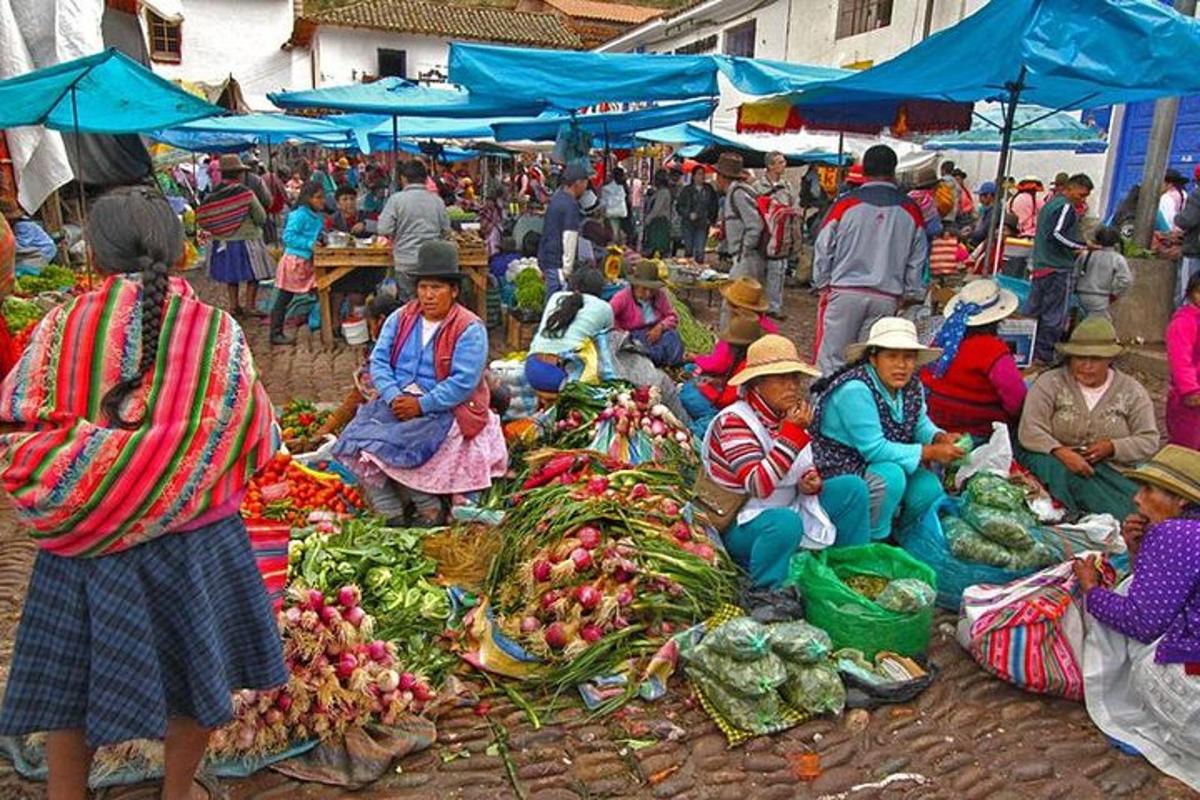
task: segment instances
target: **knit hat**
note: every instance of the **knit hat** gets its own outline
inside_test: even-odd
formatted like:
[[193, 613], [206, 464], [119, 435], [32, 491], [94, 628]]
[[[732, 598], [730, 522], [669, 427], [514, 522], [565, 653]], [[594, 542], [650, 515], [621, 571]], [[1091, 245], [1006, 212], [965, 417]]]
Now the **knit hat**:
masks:
[[1139, 467], [1124, 471], [1125, 476], [1134, 481], [1154, 486], [1176, 494], [1192, 504], [1200, 504], [1200, 451], [1178, 445], [1167, 445]]
[[791, 340], [776, 334], [769, 334], [759, 338], [750, 345], [747, 352], [746, 367], [741, 372], [729, 379], [728, 384], [732, 386], [739, 386], [747, 383], [755, 378], [771, 375], [793, 374], [798, 373], [818, 378], [821, 373], [813, 366], [800, 359], [795, 345]]
[[742, 276], [727, 282], [722, 285], [719, 290], [726, 300], [733, 306], [751, 311], [762, 312], [767, 310], [769, 305], [765, 297], [764, 288], [761, 283], [753, 278]]
[[1124, 349], [1119, 342], [1112, 322], [1102, 317], [1089, 317], [1079, 324], [1072, 333], [1067, 342], [1057, 344], [1056, 349], [1062, 355], [1069, 357], [1114, 358], [1121, 354]]

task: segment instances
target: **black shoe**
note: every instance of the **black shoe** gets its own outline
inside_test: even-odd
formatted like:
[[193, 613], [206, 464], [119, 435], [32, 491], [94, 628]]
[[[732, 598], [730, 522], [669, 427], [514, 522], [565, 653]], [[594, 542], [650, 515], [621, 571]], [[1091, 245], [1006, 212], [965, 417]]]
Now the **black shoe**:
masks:
[[287, 336], [282, 333], [272, 333], [270, 339], [270, 343], [273, 345], [293, 345], [297, 342], [295, 338]]

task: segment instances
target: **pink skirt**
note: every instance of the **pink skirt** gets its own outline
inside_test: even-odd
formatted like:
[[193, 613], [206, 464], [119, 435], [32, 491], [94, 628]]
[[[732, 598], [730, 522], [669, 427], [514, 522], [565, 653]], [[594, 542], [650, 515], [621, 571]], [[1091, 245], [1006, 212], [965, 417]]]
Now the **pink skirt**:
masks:
[[311, 260], [301, 258], [296, 255], [288, 253], [281, 258], [276, 268], [275, 283], [276, 287], [281, 290], [301, 294], [311, 291], [315, 284], [315, 274]]
[[436, 495], [460, 494], [489, 488], [494, 478], [503, 476], [508, 467], [508, 453], [499, 418], [495, 413], [489, 413], [488, 423], [482, 431], [470, 440], [464, 440], [457, 422], [453, 423], [443, 444], [425, 464], [411, 469], [401, 469], [389, 466], [368, 454], [363, 454], [362, 458], [371, 463], [389, 478], [399, 484], [415, 491]]

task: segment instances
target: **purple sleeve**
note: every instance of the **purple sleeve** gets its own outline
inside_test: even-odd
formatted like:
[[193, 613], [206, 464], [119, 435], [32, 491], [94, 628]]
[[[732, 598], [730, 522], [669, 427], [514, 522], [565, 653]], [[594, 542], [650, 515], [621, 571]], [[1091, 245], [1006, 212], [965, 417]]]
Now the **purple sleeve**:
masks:
[[1003, 356], [994, 363], [988, 374], [988, 378], [995, 388], [1005, 411], [1014, 419], [1018, 418], [1027, 393], [1027, 387], [1013, 357], [1009, 356]]
[[1097, 587], [1088, 592], [1086, 599], [1087, 610], [1097, 620], [1142, 643], [1150, 644], [1162, 635], [1183, 610], [1200, 577], [1200, 539], [1187, 528], [1196, 526], [1193, 521], [1173, 520], [1154, 526], [1144, 537], [1127, 594], [1123, 596], [1107, 589]]

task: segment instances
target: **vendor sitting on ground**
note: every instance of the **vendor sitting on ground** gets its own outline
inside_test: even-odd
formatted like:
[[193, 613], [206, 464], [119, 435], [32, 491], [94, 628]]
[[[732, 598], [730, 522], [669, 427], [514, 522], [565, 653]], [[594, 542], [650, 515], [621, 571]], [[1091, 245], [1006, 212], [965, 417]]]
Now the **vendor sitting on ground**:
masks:
[[1200, 451], [1169, 445], [1128, 475], [1139, 485], [1134, 501], [1139, 512], [1126, 518], [1123, 531], [1132, 562], [1132, 576], [1114, 590], [1101, 587], [1094, 561], [1080, 559], [1073, 564], [1086, 600], [1086, 610], [1097, 624], [1088, 624], [1084, 652], [1076, 655], [1084, 666], [1085, 696], [1091, 719], [1108, 736], [1134, 748], [1159, 769], [1200, 789], [1200, 769], [1195, 758], [1200, 749], [1200, 598]]
[[867, 494], [864, 485], [856, 496], [850, 491], [839, 494], [836, 503], [830, 503], [820, 472], [814, 467], [807, 429], [813, 413], [802, 397], [801, 375], [818, 376], [816, 368], [800, 360], [793, 342], [779, 335], [766, 335], [749, 347], [746, 368], [729, 381], [741, 390], [741, 399], [716, 416], [703, 442], [702, 456], [707, 476], [720, 487], [747, 496], [733, 526], [724, 535], [724, 543], [731, 556], [748, 572], [753, 585], [777, 589], [786, 579], [791, 558], [800, 549], [821, 549], [827, 546], [864, 543], [868, 527]]
[[665, 284], [659, 277], [657, 262], [646, 260], [637, 264], [629, 281], [630, 285], [616, 294], [611, 300], [616, 328], [630, 332], [630, 337], [658, 367], [673, 366], [682, 363], [684, 352], [682, 342], [676, 329], [678, 317], [664, 288]]
[[525, 367], [526, 380], [536, 392], [557, 393], [568, 380], [596, 383], [614, 379], [616, 375], [607, 335], [613, 324], [613, 308], [600, 298], [605, 283], [599, 270], [576, 268], [570, 279], [571, 290], [554, 293], [547, 301], [539, 327], [530, 344]]
[[[762, 283], [747, 276], [741, 276], [725, 282], [719, 290], [723, 296], [732, 315], [751, 318], [757, 321], [764, 334], [780, 333], [778, 326], [766, 313], [768, 305]], [[719, 339], [711, 354], [687, 354], [687, 360], [695, 363], [698, 368], [710, 374], [724, 372], [732, 366], [728, 350]]]
[[490, 394], [484, 373], [488, 352], [487, 333], [481, 320], [457, 302], [462, 278], [455, 245], [433, 240], [421, 245], [413, 275], [417, 296], [385, 321], [371, 356], [371, 378], [380, 396], [363, 406], [339, 439], [334, 451], [362, 480], [375, 511], [395, 522], [435, 525], [445, 522], [448, 504], [486, 488], [507, 469], [507, 453], [499, 419], [489, 408]]
[[897, 317], [883, 317], [871, 327], [868, 342], [851, 345], [846, 350], [847, 365], [811, 387], [818, 401], [814, 421], [814, 452], [817, 465], [826, 481], [831, 504], [841, 504], [844, 492], [857, 497], [865, 484], [870, 496], [872, 540], [888, 539], [898, 514], [901, 531], [918, 522], [944, 495], [940, 480], [934, 473], [920, 465], [924, 462], [948, 464], [964, 455], [955, 442], [957, 435], [940, 430], [926, 414], [923, 386], [917, 376], [919, 366], [934, 361], [942, 351], [921, 346], [913, 322]]
[[692, 418], [691, 429], [699, 438], [704, 436], [709, 425], [719, 411], [733, 404], [738, 398], [738, 388], [728, 382], [745, 368], [747, 348], [765, 334], [756, 318], [733, 314], [725, 330], [718, 335], [718, 347], [722, 349], [725, 358], [717, 364], [723, 365], [723, 369], [702, 369], [698, 358], [696, 371], [690, 379], [684, 383], [680, 391], [680, 400]]
[[1134, 511], [1133, 496], [1137, 487], [1118, 470], [1149, 458], [1158, 447], [1159, 436], [1153, 403], [1144, 387], [1137, 380], [1113, 367], [1113, 361], [1122, 351], [1112, 323], [1103, 317], [1090, 317], [1078, 325], [1068, 342], [1057, 345], [1058, 352], [1067, 359], [1065, 365], [1041, 374], [1029, 391], [1020, 423], [1016, 459], [1046, 485], [1047, 490], [1073, 514], [1108, 513], [1121, 520]]
[[998, 324], [1017, 310], [1020, 302], [1014, 293], [1001, 287], [993, 279], [980, 279], [967, 283], [945, 306], [945, 321], [933, 344], [942, 349], [941, 357], [920, 372], [926, 391], [929, 417], [941, 428], [969, 433], [979, 441], [991, 437], [993, 422], [1015, 426], [1019, 420], [1027, 389], [1010, 348], [997, 334]]

